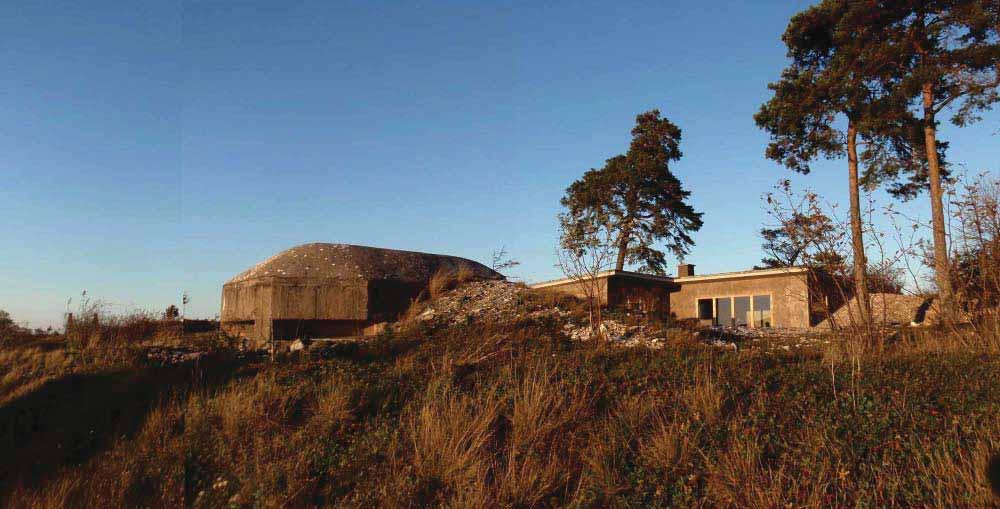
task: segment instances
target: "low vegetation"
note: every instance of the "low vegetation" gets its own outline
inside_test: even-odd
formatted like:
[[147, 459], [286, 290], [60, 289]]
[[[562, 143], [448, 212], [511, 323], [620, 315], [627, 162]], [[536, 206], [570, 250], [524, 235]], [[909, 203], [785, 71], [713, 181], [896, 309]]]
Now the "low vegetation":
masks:
[[[568, 340], [555, 318], [524, 316], [502, 323], [479, 321], [446, 326], [421, 324], [348, 348], [312, 350], [273, 359], [240, 356], [219, 340], [212, 355], [186, 366], [162, 367], [149, 362], [126, 342], [80, 347], [63, 337], [5, 345], [0, 350], [0, 472], [4, 507], [121, 506], [193, 507], [311, 506], [576, 507], [766, 507], [897, 506], [987, 507], [1000, 505], [1000, 391], [1000, 340], [995, 327], [893, 330], [881, 345], [863, 344], [846, 337], [830, 343], [785, 350], [752, 342], [736, 351], [712, 348], [680, 334], [662, 349], [613, 347], [601, 342]], [[566, 299], [531, 292], [523, 305], [571, 305]]]

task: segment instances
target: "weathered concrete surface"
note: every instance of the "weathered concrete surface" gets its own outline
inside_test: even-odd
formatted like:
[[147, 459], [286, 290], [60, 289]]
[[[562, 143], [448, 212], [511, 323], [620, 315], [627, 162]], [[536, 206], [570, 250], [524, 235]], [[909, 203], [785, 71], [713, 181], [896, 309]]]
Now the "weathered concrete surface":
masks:
[[327, 337], [360, 334], [372, 324], [394, 319], [425, 289], [432, 276], [440, 270], [471, 270], [477, 279], [502, 279], [501, 275], [474, 261], [452, 256], [340, 244], [313, 243], [297, 246], [277, 254], [233, 278], [223, 286], [221, 320], [224, 332], [261, 343], [274, 339], [288, 339], [302, 336]]
[[[588, 291], [595, 291], [599, 305], [604, 306], [608, 306], [608, 280], [607, 276], [599, 276], [594, 283], [589, 283], [585, 284], [583, 280], [573, 280], [569, 279], [536, 284], [530, 287], [542, 291], [549, 291], [563, 293], [583, 299], [587, 298]], [[595, 285], [592, 289], [587, 286], [592, 284]]]
[[[881, 293], [871, 293], [870, 300], [873, 321], [878, 325], [911, 324], [928, 324], [935, 323], [938, 319], [938, 309], [932, 297], [922, 296]], [[849, 327], [858, 323], [860, 319], [859, 306], [857, 299], [853, 297], [848, 303], [835, 311], [831, 317], [820, 323], [817, 327], [826, 329], [830, 328]]]
[[[817, 302], [827, 298], [823, 290], [804, 268], [790, 268], [747, 271], [672, 278], [624, 271], [606, 271], [597, 277], [597, 292], [600, 305], [662, 315], [672, 314], [681, 319], [698, 318], [697, 299], [707, 299], [769, 295], [771, 299], [771, 323], [773, 327], [805, 328], [818, 321], [813, 312]], [[585, 284], [577, 280], [558, 280], [531, 285], [535, 289], [567, 293], [585, 298]], [[693, 274], [693, 265], [681, 265], [681, 273]]]
[[771, 322], [773, 327], [784, 327], [805, 328], [810, 326], [810, 298], [808, 272], [802, 271], [763, 270], [728, 274], [721, 274], [680, 278], [673, 280], [680, 287], [677, 291], [670, 294], [671, 310], [680, 319], [698, 317], [697, 302], [700, 299], [771, 295]]
[[581, 279], [567, 279], [533, 285], [532, 288], [544, 291], [554, 291], [568, 294], [585, 299], [588, 291], [595, 291], [598, 305], [666, 317], [670, 311], [670, 292], [676, 288], [669, 277], [625, 271], [610, 270], [599, 274], [593, 284]]

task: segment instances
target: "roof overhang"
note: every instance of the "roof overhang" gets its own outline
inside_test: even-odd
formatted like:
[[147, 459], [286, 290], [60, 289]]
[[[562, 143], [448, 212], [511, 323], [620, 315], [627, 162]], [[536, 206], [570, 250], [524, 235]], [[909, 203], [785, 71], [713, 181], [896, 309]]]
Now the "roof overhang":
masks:
[[804, 267], [789, 267], [785, 268], [779, 268], [755, 270], [690, 276], [684, 277], [674, 278], [673, 281], [679, 284], [707, 281], [734, 279], [766, 277], [788, 275], [803, 274], [808, 273], [809, 269]]
[[[668, 283], [674, 281], [672, 277], [628, 271], [610, 270], [603, 271], [595, 275], [593, 279], [604, 279], [615, 276], [622, 277]], [[590, 278], [586, 276], [575, 278], [565, 278], [554, 280], [545, 281], [529, 285], [529, 288], [538, 289], [576, 283]]]
[[[615, 276], [647, 280], [666, 283], [674, 282], [679, 284], [721, 280], [768, 277], [803, 274], [808, 273], [809, 269], [804, 267], [790, 267], [786, 268], [779, 268], [743, 271], [679, 277], [664, 276], [628, 271], [609, 270], [598, 273], [594, 279], [604, 279]], [[545, 281], [529, 285], [530, 288], [537, 289], [560, 286], [575, 283], [589, 278], [585, 276], [577, 278], [567, 278]]]

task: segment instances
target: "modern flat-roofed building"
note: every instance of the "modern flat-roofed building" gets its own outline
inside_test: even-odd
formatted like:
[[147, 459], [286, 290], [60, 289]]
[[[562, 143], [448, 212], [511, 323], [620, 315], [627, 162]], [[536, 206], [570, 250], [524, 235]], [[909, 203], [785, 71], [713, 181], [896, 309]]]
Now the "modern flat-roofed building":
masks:
[[[822, 318], [819, 312], [830, 297], [824, 285], [818, 283], [808, 269], [799, 267], [766, 269], [699, 275], [694, 274], [694, 264], [680, 264], [677, 276], [662, 276], [626, 271], [613, 270], [600, 273], [597, 277], [596, 286], [601, 305], [663, 316], [672, 315], [679, 319], [697, 319], [707, 325], [762, 327], [806, 328], [817, 324]], [[535, 284], [532, 288], [547, 289], [585, 296], [584, 286], [580, 280], [562, 279]]]

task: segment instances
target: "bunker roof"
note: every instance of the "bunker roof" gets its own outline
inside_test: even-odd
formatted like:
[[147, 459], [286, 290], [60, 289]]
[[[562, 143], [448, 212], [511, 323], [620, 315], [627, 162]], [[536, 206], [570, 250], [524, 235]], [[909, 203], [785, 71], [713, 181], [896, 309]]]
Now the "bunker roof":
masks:
[[416, 282], [425, 281], [440, 268], [456, 269], [462, 266], [467, 266], [476, 272], [477, 278], [500, 279], [501, 275], [483, 265], [468, 259], [452, 256], [343, 244], [321, 243], [311, 243], [297, 246], [278, 253], [231, 279], [226, 285], [257, 279], [269, 278], [344, 279], [383, 280], [411, 281]]

